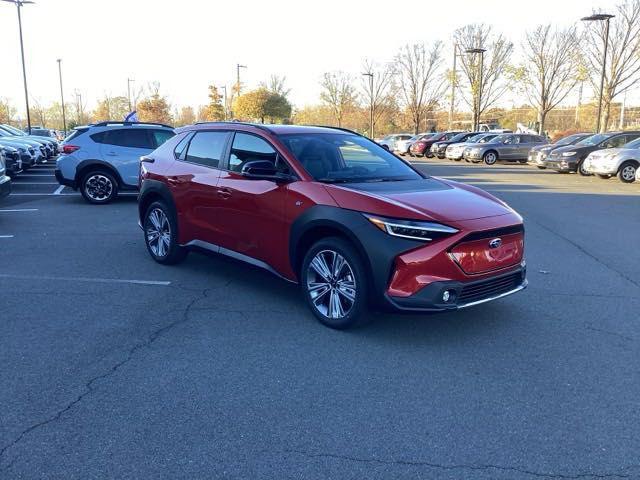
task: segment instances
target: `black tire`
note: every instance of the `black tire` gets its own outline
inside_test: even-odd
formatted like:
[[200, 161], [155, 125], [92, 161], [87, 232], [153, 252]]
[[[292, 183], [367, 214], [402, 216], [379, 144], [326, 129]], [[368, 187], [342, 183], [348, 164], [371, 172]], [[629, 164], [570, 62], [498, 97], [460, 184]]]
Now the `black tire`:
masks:
[[434, 156], [433, 154], [429, 153], [425, 153], [424, 156], [428, 158], [433, 158]]
[[[337, 237], [327, 237], [316, 242], [305, 255], [300, 274], [300, 283], [304, 297], [310, 309], [316, 318], [324, 325], [330, 328], [342, 330], [350, 328], [365, 321], [367, 316], [368, 288], [366, 272], [361, 257], [352, 245], [347, 241]], [[345, 263], [337, 273], [333, 273], [330, 265], [332, 258], [335, 265], [337, 259], [336, 255], [341, 256]], [[325, 276], [319, 275], [319, 270], [328, 271], [322, 268], [317, 269], [312, 266], [313, 260], [319, 267], [326, 266], [332, 275]], [[352, 287], [347, 279], [351, 279], [354, 283]], [[315, 285], [315, 290], [311, 289], [309, 285]], [[348, 298], [353, 293], [353, 301]]]
[[537, 166], [538, 169], [544, 170], [548, 167], [543, 166]]
[[483, 155], [483, 160], [485, 164], [489, 165], [493, 165], [497, 162], [498, 158], [498, 155], [496, 151], [490, 150]]
[[80, 190], [82, 195], [87, 202], [98, 205], [107, 204], [114, 200], [117, 196], [118, 192], [118, 183], [114, 175], [107, 171], [103, 170], [92, 170], [83, 175], [80, 185]]
[[584, 159], [583, 159], [577, 164], [576, 171], [578, 173], [582, 176], [592, 176], [593, 174], [587, 171], [583, 168], [584, 164]]
[[604, 180], [609, 179], [613, 176], [612, 175], [606, 174], [597, 174], [597, 175], [599, 178]]
[[[147, 209], [142, 220], [144, 239], [148, 252], [155, 261], [161, 264], [168, 265], [175, 264], [181, 261], [186, 257], [188, 250], [178, 244], [178, 235], [176, 215], [174, 211], [161, 201], [155, 201]], [[154, 243], [153, 232], [160, 234]], [[165, 242], [161, 241], [160, 236], [164, 236]]]
[[620, 167], [617, 174], [619, 180], [624, 183], [631, 183], [635, 182], [638, 167], [638, 163], [631, 161], [625, 161]]

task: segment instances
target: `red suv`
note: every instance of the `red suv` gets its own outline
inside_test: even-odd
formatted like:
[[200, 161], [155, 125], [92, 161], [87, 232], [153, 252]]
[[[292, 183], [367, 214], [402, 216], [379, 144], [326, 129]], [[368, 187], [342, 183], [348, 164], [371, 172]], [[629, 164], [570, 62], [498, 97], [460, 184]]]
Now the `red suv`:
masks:
[[141, 161], [139, 215], [149, 253], [158, 263], [171, 264], [182, 260], [190, 249], [205, 250], [229, 256], [268, 270], [290, 282], [298, 283], [311, 310], [323, 324], [333, 328], [348, 328], [362, 318], [369, 307], [417, 312], [447, 311], [467, 307], [509, 295], [526, 287], [523, 219], [505, 203], [472, 186], [426, 176], [401, 159], [359, 134], [334, 128], [234, 123], [201, 123], [181, 129], [176, 136]]

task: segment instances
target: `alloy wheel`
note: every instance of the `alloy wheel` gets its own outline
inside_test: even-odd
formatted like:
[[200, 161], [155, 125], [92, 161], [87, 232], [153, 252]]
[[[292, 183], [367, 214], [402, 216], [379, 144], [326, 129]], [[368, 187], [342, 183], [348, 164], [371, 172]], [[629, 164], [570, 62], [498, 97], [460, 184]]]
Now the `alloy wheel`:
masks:
[[315, 255], [309, 265], [307, 273], [307, 289], [314, 307], [318, 312], [327, 318], [337, 320], [346, 317], [352, 309], [356, 301], [356, 283], [353, 269], [346, 259], [339, 253], [333, 250], [322, 250]]
[[87, 178], [85, 182], [85, 193], [92, 200], [100, 202], [109, 199], [113, 192], [114, 187], [112, 181], [107, 176], [97, 173], [99, 174], [94, 174]]
[[627, 165], [621, 170], [620, 174], [623, 180], [627, 182], [632, 182], [635, 180], [636, 172], [636, 168], [631, 165]]
[[496, 163], [497, 158], [495, 153], [491, 152], [490, 152], [485, 155], [485, 163], [489, 165], [494, 165], [492, 164]]
[[147, 242], [152, 253], [157, 257], [163, 258], [168, 254], [171, 240], [171, 229], [169, 221], [164, 211], [159, 208], [155, 208], [149, 212], [145, 233]]

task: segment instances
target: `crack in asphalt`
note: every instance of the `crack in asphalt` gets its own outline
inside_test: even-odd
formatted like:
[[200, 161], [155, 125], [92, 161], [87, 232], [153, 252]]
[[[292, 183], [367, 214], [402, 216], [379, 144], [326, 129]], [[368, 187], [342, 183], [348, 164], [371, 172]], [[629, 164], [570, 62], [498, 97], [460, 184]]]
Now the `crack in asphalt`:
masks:
[[[111, 376], [116, 373], [119, 369], [133, 359], [135, 355], [139, 350], [149, 347], [161, 336], [168, 331], [183, 323], [188, 322], [190, 314], [194, 305], [200, 301], [206, 299], [211, 291], [227, 288], [232, 282], [231, 280], [220, 287], [213, 287], [200, 290], [200, 295], [191, 300], [183, 310], [182, 316], [178, 319], [152, 332], [145, 341], [139, 342], [130, 348], [125, 358], [115, 364], [107, 371], [88, 380], [84, 386], [85, 391], [78, 396], [64, 407], [48, 418], [32, 425], [25, 429], [16, 436], [14, 440], [4, 446], [0, 450], [0, 461], [2, 461], [8, 450], [15, 446], [28, 434], [40, 428], [56, 421], [94, 391], [94, 384], [100, 380]], [[13, 465], [14, 461], [11, 461], [7, 466], [1, 469], [1, 471], [7, 471]]]
[[611, 266], [593, 254], [570, 238], [556, 231], [536, 220], [531, 219], [530, 214], [527, 221], [532, 222], [552, 234], [564, 240], [576, 248], [581, 252], [605, 267], [615, 273], [635, 286], [640, 288], [640, 283], [622, 272]]
[[[314, 453], [303, 450], [288, 449], [281, 452], [288, 454], [297, 454], [305, 456], [308, 458], [326, 458], [361, 463], [374, 463], [384, 465], [395, 465], [415, 467], [426, 467], [443, 470], [469, 470], [474, 471], [485, 470], [497, 470], [505, 472], [516, 472], [538, 478], [565, 479], [570, 480], [574, 479], [621, 478], [631, 478], [629, 474], [617, 472], [607, 473], [579, 473], [571, 474], [551, 473], [528, 470], [524, 468], [486, 464], [443, 464], [425, 461], [399, 460], [389, 460], [373, 458], [366, 458], [330, 453]], [[628, 470], [640, 467], [640, 465], [632, 465], [624, 468], [623, 470]]]

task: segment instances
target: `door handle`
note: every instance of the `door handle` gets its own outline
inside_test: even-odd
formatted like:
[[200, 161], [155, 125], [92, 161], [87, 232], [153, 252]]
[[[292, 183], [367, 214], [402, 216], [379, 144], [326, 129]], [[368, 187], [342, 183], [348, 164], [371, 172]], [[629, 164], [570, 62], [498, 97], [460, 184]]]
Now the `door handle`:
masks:
[[106, 155], [109, 156], [117, 156], [117, 153], [113, 152], [107, 152]]
[[223, 188], [218, 189], [217, 192], [219, 196], [225, 199], [229, 198], [231, 196], [232, 192], [230, 189], [226, 188], [223, 187]]

